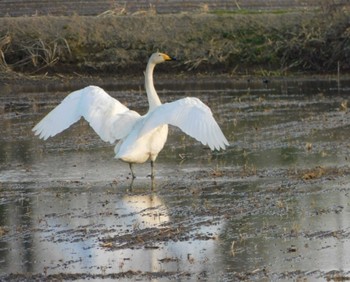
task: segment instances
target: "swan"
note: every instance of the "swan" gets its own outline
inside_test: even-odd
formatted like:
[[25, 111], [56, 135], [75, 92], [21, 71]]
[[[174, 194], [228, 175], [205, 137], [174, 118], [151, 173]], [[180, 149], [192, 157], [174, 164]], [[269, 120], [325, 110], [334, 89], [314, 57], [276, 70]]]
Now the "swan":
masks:
[[189, 97], [177, 100], [173, 102], [162, 104], [153, 84], [153, 72], [156, 65], [162, 62], [176, 60], [166, 54], [157, 52], [150, 56], [145, 73], [145, 85], [149, 106], [148, 112], [142, 116], [138, 113], [128, 108], [109, 95], [101, 88], [97, 86], [89, 86], [71, 93], [56, 107], [50, 112], [32, 129], [39, 138], [45, 140], [63, 131], [83, 117], [90, 125], [103, 141], [113, 143], [119, 140], [114, 149], [115, 157], [129, 164], [132, 178], [136, 177], [133, 168], [133, 164], [145, 163], [150, 158], [151, 168], [151, 178], [154, 179], [154, 163], [159, 153], [163, 148], [167, 139], [168, 131], [168, 124], [179, 127], [182, 131], [204, 144], [209, 146], [211, 150], [225, 149], [229, 144], [213, 116], [210, 108], [197, 98]]

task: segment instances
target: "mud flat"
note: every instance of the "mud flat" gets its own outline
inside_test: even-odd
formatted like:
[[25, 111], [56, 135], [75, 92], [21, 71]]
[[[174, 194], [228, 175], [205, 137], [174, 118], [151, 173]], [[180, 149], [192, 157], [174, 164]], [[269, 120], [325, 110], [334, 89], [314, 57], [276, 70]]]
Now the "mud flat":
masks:
[[[298, 80], [278, 79], [263, 81], [259, 78], [240, 80], [213, 77], [201, 80], [188, 78], [175, 86], [161, 80], [157, 86], [163, 102], [189, 95], [199, 97], [211, 107], [231, 145], [225, 152], [211, 152], [173, 127], [166, 147], [157, 160], [157, 176], [154, 185], [147, 176], [150, 168], [148, 164], [136, 166], [137, 179], [132, 183], [127, 165], [113, 159], [113, 146], [100, 141], [84, 122], [80, 122], [69, 131], [44, 143], [32, 135], [31, 128], [47, 111], [53, 107], [70, 91], [82, 85], [62, 84], [48, 86], [47, 82], [37, 81], [34, 88], [8, 84], [1, 87], [0, 190], [0, 279], [15, 281], [44, 280], [107, 280], [118, 279], [122, 281], [147, 280], [205, 280], [209, 281], [310, 279], [315, 280], [347, 280], [350, 276], [349, 239], [350, 235], [349, 212], [350, 148], [348, 143], [350, 122], [347, 104], [350, 82], [344, 79], [339, 86], [336, 80], [303, 78]], [[94, 80], [93, 84], [101, 84], [115, 97], [140, 113], [146, 110], [141, 80], [137, 80], [127, 86], [121, 82]]]

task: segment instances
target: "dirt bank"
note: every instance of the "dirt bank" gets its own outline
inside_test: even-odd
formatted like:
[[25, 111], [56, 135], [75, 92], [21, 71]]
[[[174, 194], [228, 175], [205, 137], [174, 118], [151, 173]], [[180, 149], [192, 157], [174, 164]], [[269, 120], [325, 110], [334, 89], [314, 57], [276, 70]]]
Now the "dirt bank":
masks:
[[8, 17], [0, 18], [0, 69], [4, 72], [11, 70], [28, 73], [53, 73], [114, 74], [130, 74], [142, 72], [148, 57], [152, 52], [159, 50], [166, 52], [178, 58], [178, 62], [173, 65], [172, 73], [195, 72], [209, 72], [235, 74], [253, 73], [267, 76], [276, 75], [284, 75], [294, 71], [333, 72], [339, 69], [342, 73], [350, 69], [349, 61], [350, 51], [347, 33], [349, 28], [347, 8], [328, 13], [312, 11], [273, 11], [257, 13], [203, 13], [159, 15], [150, 14], [136, 15], [110, 15], [98, 17], [86, 17], [77, 15], [70, 17], [56, 17], [52, 16], [13, 18]]

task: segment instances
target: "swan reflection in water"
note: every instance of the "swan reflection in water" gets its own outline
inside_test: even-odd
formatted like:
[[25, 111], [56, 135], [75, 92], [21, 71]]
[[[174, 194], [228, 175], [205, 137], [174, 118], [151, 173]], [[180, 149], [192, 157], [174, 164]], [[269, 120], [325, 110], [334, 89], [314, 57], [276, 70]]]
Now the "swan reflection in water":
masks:
[[[20, 255], [16, 252], [10, 252], [3, 258], [10, 262], [15, 262], [10, 271], [21, 273], [28, 272], [41, 274], [44, 269], [47, 274], [52, 274], [73, 271], [77, 273], [83, 272], [98, 273], [104, 268], [107, 274], [130, 270], [147, 272], [154, 271], [175, 271], [179, 269], [190, 269], [206, 267], [200, 262], [215, 257], [216, 241], [212, 240], [201, 241], [197, 240], [189, 241], [157, 240], [156, 236], [143, 242], [141, 234], [136, 246], [128, 246], [117, 249], [111, 249], [104, 247], [102, 243], [104, 238], [116, 238], [117, 243], [118, 237], [143, 231], [173, 227], [170, 210], [159, 195], [127, 195], [112, 202], [109, 193], [95, 199], [95, 193], [80, 193], [76, 194], [67, 190], [58, 197], [49, 197], [44, 193], [31, 202], [31, 217], [40, 220], [37, 224], [37, 232], [32, 232], [30, 236], [13, 241], [9, 247], [13, 250], [21, 250], [20, 245], [25, 244], [27, 246], [23, 253], [23, 258], [19, 259]], [[195, 232], [207, 232], [208, 226], [199, 227]], [[24, 258], [28, 256], [32, 257], [30, 263]], [[189, 256], [196, 261], [188, 263]]]

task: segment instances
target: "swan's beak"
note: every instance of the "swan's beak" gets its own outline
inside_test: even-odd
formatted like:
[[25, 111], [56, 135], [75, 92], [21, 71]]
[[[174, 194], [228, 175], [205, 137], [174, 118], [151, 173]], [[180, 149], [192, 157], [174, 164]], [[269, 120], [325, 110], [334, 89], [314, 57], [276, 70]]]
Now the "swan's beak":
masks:
[[174, 57], [170, 57], [170, 56], [166, 54], [162, 54], [164, 60], [167, 61], [172, 61], [177, 59]]

